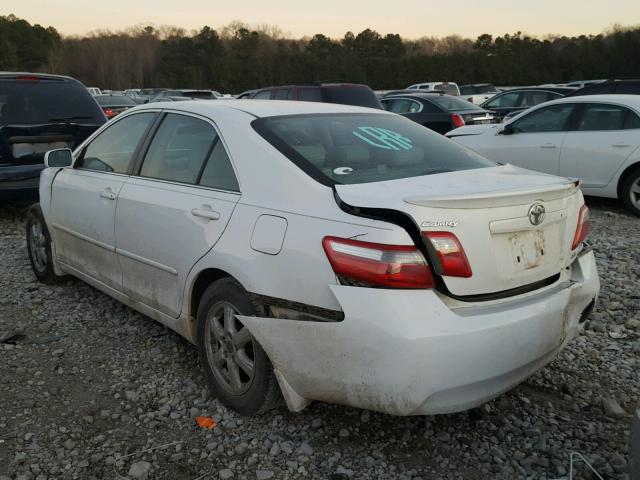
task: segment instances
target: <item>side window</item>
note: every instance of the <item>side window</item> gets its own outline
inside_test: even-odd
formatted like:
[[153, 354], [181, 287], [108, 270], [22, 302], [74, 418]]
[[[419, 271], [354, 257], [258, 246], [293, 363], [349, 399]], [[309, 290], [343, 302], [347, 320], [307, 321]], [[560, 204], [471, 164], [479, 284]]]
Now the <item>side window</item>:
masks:
[[431, 101], [423, 101], [422, 108], [423, 106], [422, 111], [428, 113], [443, 113], [443, 109], [436, 105]]
[[559, 104], [541, 108], [510, 124], [515, 133], [559, 132], [563, 130], [573, 109], [573, 104]]
[[150, 112], [131, 115], [116, 122], [107, 128], [92, 140], [75, 163], [74, 167], [79, 168], [106, 172], [121, 173], [126, 173], [137, 147], [150, 124], [155, 117], [155, 113]]
[[219, 137], [209, 157], [199, 182], [200, 185], [223, 190], [238, 192], [239, 188], [237, 179], [227, 153]]
[[409, 112], [412, 101], [407, 99], [390, 99], [385, 104], [385, 109], [394, 113], [400, 114]]
[[630, 110], [629, 110], [626, 117], [623, 129], [639, 129], [640, 127], [640, 117], [635, 113]]
[[277, 89], [279, 90], [275, 90], [275, 94], [274, 99], [277, 100], [287, 100], [289, 97], [289, 89]]
[[312, 88], [298, 88], [298, 100], [303, 101], [318, 102], [322, 102], [322, 97], [320, 89], [311, 87]]
[[200, 172], [217, 136], [212, 126], [206, 122], [192, 117], [176, 114], [168, 114], [163, 120], [150, 145], [141, 169], [140, 176], [172, 181], [191, 184], [196, 184]]
[[505, 108], [514, 107], [517, 105], [520, 94], [518, 91], [514, 93], [507, 93], [503, 95], [499, 95], [490, 100], [486, 105], [489, 108]]
[[265, 90], [257, 93], [253, 98], [256, 99], [270, 99], [271, 97], [271, 90]]
[[579, 121], [577, 130], [582, 131], [620, 130], [624, 128], [625, 119], [629, 110], [621, 106], [602, 104], [585, 104], [582, 115]]
[[540, 91], [528, 91], [523, 94], [520, 104], [520, 106], [525, 107], [530, 107], [538, 105], [547, 101], [550, 99], [548, 92]]

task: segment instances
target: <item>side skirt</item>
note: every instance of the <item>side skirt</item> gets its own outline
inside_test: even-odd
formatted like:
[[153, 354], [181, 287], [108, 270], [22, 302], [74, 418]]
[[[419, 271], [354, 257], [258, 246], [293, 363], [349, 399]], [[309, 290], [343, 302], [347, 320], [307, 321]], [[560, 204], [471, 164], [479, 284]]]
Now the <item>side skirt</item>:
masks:
[[56, 262], [62, 271], [76, 277], [118, 301], [173, 330], [195, 345], [195, 340], [192, 336], [189, 319], [182, 313], [178, 319], [171, 317], [148, 306], [101, 282], [73, 267], [63, 262], [58, 258]]

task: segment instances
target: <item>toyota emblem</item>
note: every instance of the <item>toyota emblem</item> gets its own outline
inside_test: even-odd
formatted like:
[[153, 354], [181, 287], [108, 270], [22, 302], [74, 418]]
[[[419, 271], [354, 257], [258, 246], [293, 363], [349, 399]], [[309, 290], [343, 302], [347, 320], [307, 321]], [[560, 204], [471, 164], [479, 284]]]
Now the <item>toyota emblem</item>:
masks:
[[544, 206], [540, 203], [535, 203], [529, 208], [528, 213], [528, 217], [532, 225], [540, 225], [544, 220], [546, 211]]

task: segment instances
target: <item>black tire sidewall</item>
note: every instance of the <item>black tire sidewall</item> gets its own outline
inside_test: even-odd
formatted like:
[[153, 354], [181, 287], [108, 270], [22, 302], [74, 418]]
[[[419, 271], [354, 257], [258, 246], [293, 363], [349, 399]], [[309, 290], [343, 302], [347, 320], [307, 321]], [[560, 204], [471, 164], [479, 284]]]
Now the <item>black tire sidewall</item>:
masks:
[[253, 316], [256, 312], [247, 293], [238, 282], [230, 278], [225, 278], [212, 283], [205, 292], [198, 307], [197, 316], [197, 344], [200, 361], [213, 394], [224, 404], [244, 415], [252, 415], [260, 412], [264, 405], [268, 394], [269, 386], [273, 379], [274, 374], [270, 360], [258, 342], [253, 338], [255, 358], [254, 364], [255, 371], [253, 380], [248, 390], [241, 395], [234, 395], [221, 386], [212, 371], [208, 361], [205, 344], [205, 332], [207, 315], [217, 302], [224, 301], [230, 303], [243, 315]]
[[630, 195], [630, 191], [632, 184], [640, 178], [640, 168], [638, 168], [627, 175], [623, 182], [620, 190], [622, 198], [622, 202], [629, 211], [635, 215], [640, 217], [640, 209], [634, 205], [631, 201]]
[[[53, 266], [53, 260], [51, 248], [51, 238], [39, 205], [37, 205], [29, 209], [27, 216], [26, 227], [26, 235], [28, 256], [34, 273], [38, 280], [44, 283], [56, 283], [60, 278], [55, 273]], [[31, 250], [31, 226], [36, 223], [40, 223], [44, 235], [46, 240], [46, 251], [47, 261], [45, 270], [42, 272], [37, 269], [33, 257], [33, 253]]]

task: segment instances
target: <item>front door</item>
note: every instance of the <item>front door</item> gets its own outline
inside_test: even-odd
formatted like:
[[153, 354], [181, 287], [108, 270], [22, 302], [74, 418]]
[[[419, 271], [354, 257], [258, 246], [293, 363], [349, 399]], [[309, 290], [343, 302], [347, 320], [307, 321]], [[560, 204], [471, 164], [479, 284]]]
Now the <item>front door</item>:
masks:
[[495, 161], [502, 163], [510, 163], [528, 169], [551, 174], [558, 174], [560, 153], [563, 144], [567, 135], [566, 126], [573, 109], [573, 104], [556, 104], [536, 109], [513, 122], [509, 123], [510, 134], [497, 134], [495, 140], [480, 152]]
[[215, 245], [225, 228], [240, 197], [238, 184], [231, 162], [220, 137], [210, 122], [191, 116], [169, 112], [164, 118], [152, 140], [138, 175], [132, 176], [120, 192], [116, 217], [116, 249], [123, 274], [123, 291], [132, 298], [172, 317], [179, 317], [186, 279], [193, 265]]
[[114, 224], [118, 196], [128, 177], [128, 171], [140, 142], [154, 117], [155, 113], [141, 113], [122, 118], [109, 126], [95, 137], [78, 155], [73, 166], [62, 170], [56, 177], [52, 187], [52, 216], [51, 229], [59, 260], [109, 286], [118, 289], [121, 283], [121, 272], [116, 258]]

